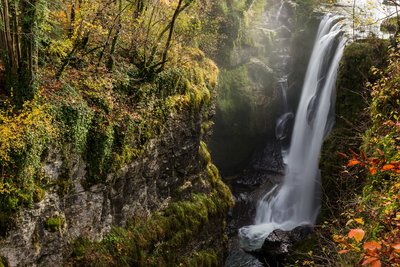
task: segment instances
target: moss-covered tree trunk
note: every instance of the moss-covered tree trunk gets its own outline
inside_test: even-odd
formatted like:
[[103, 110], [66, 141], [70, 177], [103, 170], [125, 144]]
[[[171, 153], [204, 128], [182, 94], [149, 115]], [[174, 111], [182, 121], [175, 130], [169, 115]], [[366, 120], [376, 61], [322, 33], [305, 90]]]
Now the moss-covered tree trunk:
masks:
[[3, 61], [5, 65], [6, 77], [5, 86], [6, 90], [9, 95], [13, 94], [16, 104], [21, 105], [25, 101], [33, 98], [35, 93], [35, 75], [37, 67], [38, 53], [37, 37], [35, 32], [37, 27], [37, 12], [38, 0], [26, 0], [16, 1], [2, 0], [1, 5], [1, 17], [3, 26], [1, 32], [0, 50], [2, 51]]
[[36, 17], [37, 9], [36, 11], [37, 0], [21, 0], [21, 16], [20, 21], [22, 34], [21, 41], [21, 55], [19, 71], [18, 76], [18, 84], [15, 90], [15, 98], [18, 103], [22, 103], [26, 100], [34, 98], [35, 88], [35, 75], [37, 68], [37, 61], [38, 51], [37, 40], [35, 32], [36, 24]]

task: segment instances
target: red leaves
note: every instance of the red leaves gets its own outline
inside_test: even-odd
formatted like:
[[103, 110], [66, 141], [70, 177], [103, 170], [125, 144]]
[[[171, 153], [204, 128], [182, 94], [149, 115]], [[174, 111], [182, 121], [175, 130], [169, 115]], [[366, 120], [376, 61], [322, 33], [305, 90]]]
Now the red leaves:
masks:
[[337, 151], [336, 150], [336, 154], [346, 159], [349, 157], [344, 153]]

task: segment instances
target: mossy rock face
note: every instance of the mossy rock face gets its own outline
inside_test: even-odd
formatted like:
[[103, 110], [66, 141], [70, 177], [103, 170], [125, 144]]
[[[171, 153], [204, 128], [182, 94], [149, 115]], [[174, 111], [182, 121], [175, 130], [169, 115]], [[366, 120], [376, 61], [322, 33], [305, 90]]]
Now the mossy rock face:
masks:
[[274, 74], [269, 65], [269, 57], [273, 47], [273, 41], [276, 36], [274, 31], [266, 28], [263, 24], [263, 16], [266, 6], [266, 1], [254, 0], [256, 1], [237, 1], [226, 6], [225, 11], [227, 15], [226, 28], [221, 29], [227, 36], [216, 60], [221, 68], [219, 81], [214, 132], [210, 142], [210, 148], [217, 166], [224, 172], [239, 170], [248, 163], [255, 149], [261, 147], [265, 136], [272, 134], [275, 122], [276, 109], [273, 104], [278, 96], [274, 87]]
[[[199, 160], [203, 170], [195, 180], [183, 186], [180, 192], [181, 197], [191, 191], [190, 195], [178, 201], [173, 201], [164, 209], [154, 213], [148, 218], [138, 218], [129, 222], [126, 227], [115, 227], [99, 242], [92, 242], [84, 237], [78, 238], [74, 243], [72, 249], [72, 258], [68, 260], [78, 265], [89, 266], [183, 266], [220, 266], [222, 262], [222, 256], [225, 239], [224, 231], [225, 223], [224, 216], [233, 203], [230, 190], [223, 183], [217, 169], [211, 162], [210, 155], [204, 142], [201, 142], [198, 150]], [[199, 193], [195, 188], [201, 186], [203, 192]]]
[[[336, 108], [338, 116], [344, 116], [344, 119], [349, 119], [351, 122], [366, 106], [365, 100], [363, 102], [362, 96], [368, 97], [368, 93], [364, 90], [366, 81], [372, 82], [378, 77], [371, 70], [372, 67], [382, 68], [386, 64], [389, 41], [372, 38], [369, 39], [354, 42], [347, 46], [340, 64], [337, 81], [337, 103]], [[339, 123], [344, 122], [339, 120]]]
[[[388, 41], [373, 38], [354, 42], [348, 45], [345, 49], [343, 57], [341, 61], [338, 74], [337, 85], [336, 114], [336, 125], [328, 139], [325, 141], [321, 156], [320, 165], [325, 195], [326, 204], [333, 203], [338, 199], [343, 198], [342, 193], [357, 187], [358, 182], [353, 179], [353, 183], [350, 181], [343, 181], [344, 177], [341, 176], [342, 168], [341, 164], [338, 164], [338, 157], [335, 152], [338, 151], [346, 153], [350, 148], [357, 152], [362, 142], [361, 134], [370, 124], [369, 114], [365, 111], [368, 105], [369, 92], [365, 88], [365, 82], [374, 82], [378, 77], [369, 71], [373, 66], [382, 67], [386, 64]], [[321, 218], [331, 212], [323, 208]], [[359, 121], [363, 121], [362, 125], [355, 127]]]
[[273, 89], [267, 86], [273, 84], [273, 76], [272, 71], [266, 64], [255, 58], [246, 65], [230, 70], [221, 71], [218, 92], [217, 111], [214, 130], [210, 145], [216, 163], [222, 171], [231, 171], [242, 168], [250, 159], [255, 149], [260, 147], [260, 140], [263, 144], [263, 138], [273, 132], [274, 126], [274, 120], [277, 110], [272, 103], [276, 100], [277, 95], [273, 93]]

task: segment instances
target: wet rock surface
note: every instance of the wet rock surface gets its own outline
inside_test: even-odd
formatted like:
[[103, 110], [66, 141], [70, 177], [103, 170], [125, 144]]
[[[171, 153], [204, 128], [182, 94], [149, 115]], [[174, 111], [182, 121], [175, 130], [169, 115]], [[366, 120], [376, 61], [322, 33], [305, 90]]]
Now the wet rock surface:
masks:
[[274, 257], [283, 256], [290, 252], [291, 248], [298, 243], [306, 239], [313, 231], [313, 226], [309, 225], [303, 225], [297, 227], [292, 230], [286, 231], [279, 229], [274, 230], [266, 239], [263, 244], [262, 248], [257, 252], [265, 255]]
[[265, 266], [268, 261], [260, 252], [252, 253], [246, 253], [240, 246], [240, 241], [238, 235], [238, 231], [242, 226], [253, 224], [253, 220], [255, 216], [257, 201], [269, 190], [283, 178], [284, 166], [280, 152], [281, 148], [279, 142], [274, 141], [267, 144], [264, 149], [255, 152], [252, 158], [253, 159], [249, 167], [239, 174], [235, 176], [225, 178], [226, 182], [230, 185], [235, 201], [235, 205], [228, 215], [228, 232], [229, 240], [228, 255], [224, 266], [235, 267], [250, 267]]

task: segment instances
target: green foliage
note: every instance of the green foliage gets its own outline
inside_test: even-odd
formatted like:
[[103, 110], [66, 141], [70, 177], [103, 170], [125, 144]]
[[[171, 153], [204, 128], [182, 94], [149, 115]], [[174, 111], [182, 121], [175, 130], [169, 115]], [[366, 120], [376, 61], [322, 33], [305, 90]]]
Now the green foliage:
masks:
[[214, 266], [214, 267], [219, 266], [219, 262], [218, 255], [216, 255], [215, 251], [214, 251], [210, 249], [208, 250], [207, 250], [196, 252], [192, 255], [188, 257], [189, 259], [185, 261], [184, 262], [183, 264], [190, 267], [203, 266], [205, 266], [209, 267]]
[[65, 142], [71, 145], [72, 151], [69, 151], [69, 153], [76, 153], [78, 154], [83, 152], [85, 148], [90, 125], [93, 117], [92, 112], [84, 101], [80, 101], [73, 105], [69, 103], [63, 103], [58, 109], [58, 115], [57, 119], [60, 123], [60, 130], [64, 136], [63, 137]]
[[380, 29], [383, 32], [394, 34], [394, 33], [398, 32], [399, 25], [398, 24], [398, 17], [396, 16], [397, 17], [393, 17], [385, 19], [381, 24]]
[[[340, 64], [340, 69], [337, 81], [338, 89], [339, 87], [337, 98], [337, 112], [341, 114], [348, 120], [362, 112], [366, 104], [360, 95], [366, 98], [370, 97], [364, 89], [366, 82], [372, 83], [379, 77], [378, 73], [371, 71], [372, 66], [381, 68], [385, 66], [387, 59], [387, 48], [389, 42], [372, 37], [367, 39], [354, 42], [347, 46]], [[338, 123], [345, 123], [342, 119]]]
[[319, 3], [318, 4], [318, 0], [297, 0], [296, 3], [298, 7], [296, 11], [296, 18], [298, 24], [299, 22], [301, 26], [302, 25], [310, 20], [310, 14], [312, 14], [314, 12], [315, 8]]
[[[400, 105], [400, 96], [397, 92], [397, 81], [400, 75], [398, 67], [399, 53], [396, 49], [391, 49], [386, 67], [382, 64], [380, 68], [372, 68], [370, 76], [374, 78], [364, 87], [370, 90], [371, 95], [369, 120], [372, 124], [363, 133], [360, 155], [353, 153], [346, 170], [346, 178], [358, 183], [361, 189], [357, 194], [347, 195], [349, 199], [344, 206], [339, 223], [334, 230], [334, 238], [340, 255], [336, 256], [341, 262], [353, 263], [358, 262], [363, 265], [371, 263], [376, 266], [382, 263], [393, 266], [400, 263], [397, 252], [398, 240], [398, 232], [397, 221], [399, 202], [398, 194], [400, 189], [399, 180], [399, 161], [400, 157], [399, 150], [400, 146], [399, 139], [398, 116], [397, 111]], [[372, 49], [369, 53], [379, 54]], [[356, 54], [360, 51], [352, 51]]]
[[89, 129], [88, 140], [87, 138], [86, 156], [85, 158], [88, 164], [88, 172], [87, 181], [89, 185], [93, 184], [97, 182], [104, 181], [109, 171], [111, 158], [112, 154], [112, 150], [114, 138], [114, 129], [111, 121], [108, 120], [102, 113], [94, 114], [94, 119], [92, 120], [92, 124]]
[[13, 113], [13, 107], [8, 105], [4, 109], [0, 111], [0, 134], [1, 138], [0, 149], [0, 167], [2, 171], [0, 182], [0, 211], [2, 219], [0, 221], [1, 234], [8, 229], [10, 221], [8, 217], [22, 206], [29, 206], [33, 204], [35, 197], [38, 201], [43, 194], [37, 191], [41, 186], [42, 181], [41, 170], [41, 157], [51, 139], [56, 136], [56, 132], [52, 124], [52, 118], [49, 112], [49, 106], [45, 104], [43, 99], [39, 98], [31, 102], [26, 102], [20, 113]]
[[64, 223], [64, 221], [62, 217], [51, 217], [46, 220], [44, 225], [47, 230], [51, 232], [61, 231], [59, 230], [61, 230]]

